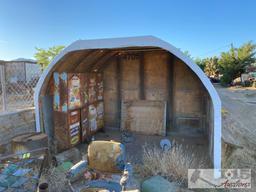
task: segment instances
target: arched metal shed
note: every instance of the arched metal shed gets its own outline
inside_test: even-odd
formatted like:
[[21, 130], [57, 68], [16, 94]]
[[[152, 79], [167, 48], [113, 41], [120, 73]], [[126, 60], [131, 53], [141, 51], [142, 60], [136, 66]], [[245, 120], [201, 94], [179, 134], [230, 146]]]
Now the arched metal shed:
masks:
[[106, 130], [111, 129], [120, 130], [123, 112], [120, 108], [124, 101], [162, 101], [166, 102], [166, 110], [164, 115], [164, 134], [174, 134], [192, 136], [199, 134], [203, 137], [207, 138], [209, 146], [209, 153], [215, 168], [221, 168], [221, 101], [215, 89], [210, 81], [200, 68], [193, 61], [172, 45], [158, 38], [151, 36], [144, 36], [140, 37], [135, 37], [89, 40], [78, 40], [66, 48], [54, 59], [43, 73], [37, 85], [35, 92], [36, 131], [45, 131], [50, 136], [52, 136], [53, 122], [53, 93], [52, 88], [54, 72], [79, 73], [98, 72], [103, 73], [104, 95], [104, 123]]

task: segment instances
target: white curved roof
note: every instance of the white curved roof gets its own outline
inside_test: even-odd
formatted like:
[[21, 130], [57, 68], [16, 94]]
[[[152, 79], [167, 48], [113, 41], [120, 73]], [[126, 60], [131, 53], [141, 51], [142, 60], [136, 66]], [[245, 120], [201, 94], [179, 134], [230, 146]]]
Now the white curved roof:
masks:
[[40, 122], [39, 101], [40, 93], [43, 86], [47, 77], [52, 73], [54, 68], [57, 63], [62, 57], [68, 53], [75, 51], [91, 49], [112, 49], [117, 48], [140, 47], [158, 47], [168, 51], [180, 59], [196, 74], [203, 84], [207, 90], [212, 100], [214, 112], [214, 150], [213, 154], [214, 158], [214, 168], [220, 168], [221, 162], [221, 114], [221, 102], [219, 97], [215, 89], [212, 84], [208, 78], [200, 68], [200, 67], [193, 62], [190, 58], [185, 55], [179, 50], [170, 44], [158, 38], [151, 36], [142, 36], [140, 37], [112, 38], [107, 39], [85, 40], [79, 40], [73, 43], [67, 47], [57, 56], [54, 59], [43, 73], [36, 87], [35, 94], [36, 122], [36, 130], [40, 132]]

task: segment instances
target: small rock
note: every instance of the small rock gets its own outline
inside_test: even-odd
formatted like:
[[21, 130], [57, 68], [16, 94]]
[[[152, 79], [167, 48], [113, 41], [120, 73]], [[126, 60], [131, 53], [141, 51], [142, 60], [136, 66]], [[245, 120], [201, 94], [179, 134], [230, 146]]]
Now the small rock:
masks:
[[146, 180], [142, 183], [141, 190], [143, 192], [175, 192], [179, 191], [180, 188], [178, 184], [174, 182], [172, 182], [172, 183], [163, 178], [164, 177], [158, 176], [154, 176]]

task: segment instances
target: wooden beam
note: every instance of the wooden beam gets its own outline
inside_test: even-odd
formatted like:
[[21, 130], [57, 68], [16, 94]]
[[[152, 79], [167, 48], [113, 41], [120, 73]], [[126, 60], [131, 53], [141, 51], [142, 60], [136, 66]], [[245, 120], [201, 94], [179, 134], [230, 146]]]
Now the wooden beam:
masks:
[[75, 68], [83, 62], [87, 60], [86, 59], [90, 56], [91, 53], [92, 55], [93, 50], [89, 50], [91, 51], [88, 51], [77, 61], [73, 64], [72, 64], [70, 69], [68, 70], [71, 72], [73, 72]]
[[94, 61], [98, 59], [99, 55], [102, 55], [103, 53], [103, 51], [97, 50], [93, 50], [92, 53], [89, 54], [80, 64], [75, 67], [74, 72], [86, 72], [87, 70]]
[[102, 67], [103, 69], [108, 65], [108, 61], [118, 53], [119, 52], [112, 51], [110, 52], [103, 57], [95, 64], [93, 68], [97, 70], [98, 71], [102, 71]]
[[174, 55], [170, 55], [170, 58], [168, 64], [168, 83], [168, 97], [167, 116], [167, 127], [168, 131], [173, 131], [173, 130], [175, 127], [175, 119], [174, 102], [174, 71], [175, 57]]
[[121, 129], [121, 109], [122, 101], [121, 96], [122, 98], [121, 87], [122, 74], [121, 58], [119, 55], [116, 59], [117, 59], [117, 66], [116, 64], [117, 70], [116, 68], [117, 76], [117, 97], [118, 107], [117, 111], [118, 115], [118, 122], [119, 120], [118, 125], [119, 129]]
[[83, 51], [79, 51], [77, 52], [72, 52], [65, 55], [61, 58], [55, 66], [54, 71], [61, 72], [59, 73], [64, 72], [66, 72], [71, 71], [75, 64], [73, 64], [74, 61], [74, 63], [78, 61], [79, 61], [80, 58], [83, 58], [84, 53]]
[[140, 57], [139, 71], [140, 83], [140, 98], [141, 100], [145, 100], [145, 94], [144, 79], [145, 77], [144, 72], [145, 74], [144, 67], [144, 62], [145, 64], [144, 57], [144, 53], [141, 53], [139, 57]]
[[106, 52], [102, 55], [96, 60], [95, 61], [95, 62], [90, 65], [90, 67], [86, 70], [91, 71], [97, 70], [99, 65], [104, 64], [105, 60], [109, 58], [110, 57], [111, 57], [110, 53], [112, 52], [110, 51], [104, 51]]
[[110, 57], [103, 63], [101, 64], [103, 65], [99, 66], [98, 71], [100, 72], [104, 71], [104, 69], [108, 67], [111, 62], [109, 62], [112, 58], [117, 59], [118, 52], [115, 53], [115, 54]]

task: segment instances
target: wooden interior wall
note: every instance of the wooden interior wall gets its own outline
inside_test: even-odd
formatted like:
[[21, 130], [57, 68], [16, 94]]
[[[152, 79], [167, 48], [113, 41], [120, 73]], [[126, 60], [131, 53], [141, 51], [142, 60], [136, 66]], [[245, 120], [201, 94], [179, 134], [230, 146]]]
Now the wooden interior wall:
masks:
[[145, 99], [148, 100], [155, 100], [166, 101], [167, 103], [167, 114], [166, 118], [167, 124], [167, 131], [171, 130], [172, 122], [172, 84], [173, 78], [172, 80], [173, 72], [172, 65], [173, 67], [172, 59], [172, 55], [164, 51], [159, 51], [155, 52], [145, 52], [144, 55], [144, 91]]
[[104, 70], [104, 90], [105, 110], [105, 123], [106, 127], [111, 127], [111, 128], [120, 126], [120, 105], [122, 101], [135, 100], [144, 100], [167, 101], [168, 107], [171, 102], [170, 89], [171, 89], [170, 82], [170, 54], [164, 51], [153, 52], [131, 53], [121, 55], [110, 61], [105, 65], [107, 66]]
[[[104, 118], [106, 127], [109, 127], [119, 129], [120, 125], [121, 101], [130, 100], [154, 100], [167, 101], [167, 127], [168, 131], [176, 131], [184, 126], [197, 127], [204, 128], [208, 121], [205, 104], [205, 96], [207, 92], [196, 75], [181, 61], [165, 51], [155, 51], [145, 52], [140, 52], [121, 53], [123, 55], [115, 55], [105, 63], [103, 72], [104, 76], [104, 101], [105, 114]], [[87, 59], [81, 56], [77, 62]], [[48, 94], [52, 94], [51, 88], [47, 90]]]
[[115, 57], [109, 61], [106, 65], [107, 65], [103, 72], [104, 92], [104, 119], [105, 127], [114, 129], [118, 129], [119, 127], [120, 122], [119, 113], [118, 91], [117, 68], [118, 61], [116, 57]]
[[168, 84], [169, 76], [168, 66], [169, 58], [169, 54], [168, 54], [164, 52], [146, 52], [144, 55], [144, 81], [145, 99], [148, 100], [162, 100], [167, 101], [169, 97], [169, 88]]
[[174, 64], [173, 90], [173, 105], [174, 109], [173, 113], [174, 117], [174, 126], [175, 130], [182, 133], [184, 132], [193, 133], [193, 129], [195, 130], [194, 134], [200, 128], [204, 132], [205, 124], [205, 114], [204, 116], [205, 108], [205, 101], [206, 91], [198, 77], [179, 59], [175, 59]]
[[140, 84], [141, 86], [140, 77], [140, 64], [141, 60], [140, 59], [140, 55], [134, 54], [125, 54], [127, 55], [122, 55], [119, 60], [120, 64], [120, 75], [121, 75], [120, 79], [121, 99], [122, 101], [133, 100], [137, 100], [141, 99], [140, 97], [141, 93], [141, 89]]

